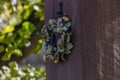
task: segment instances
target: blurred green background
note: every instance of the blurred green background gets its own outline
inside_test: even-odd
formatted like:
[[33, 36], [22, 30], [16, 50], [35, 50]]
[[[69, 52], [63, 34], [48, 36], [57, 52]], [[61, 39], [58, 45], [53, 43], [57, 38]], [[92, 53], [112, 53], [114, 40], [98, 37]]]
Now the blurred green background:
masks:
[[[42, 25], [43, 27], [44, 21], [44, 13], [43, 6], [44, 8], [43, 0], [0, 0], [0, 68], [0, 80], [45, 80], [45, 69], [41, 68], [40, 67], [40, 66], [33, 65], [35, 66], [29, 65], [28, 66], [29, 62], [27, 64], [23, 64], [23, 61], [32, 53], [40, 56], [39, 54], [41, 49], [42, 43], [41, 34], [40, 36]], [[34, 63], [34, 59], [32, 59], [33, 61]], [[42, 61], [40, 64], [43, 63]]]

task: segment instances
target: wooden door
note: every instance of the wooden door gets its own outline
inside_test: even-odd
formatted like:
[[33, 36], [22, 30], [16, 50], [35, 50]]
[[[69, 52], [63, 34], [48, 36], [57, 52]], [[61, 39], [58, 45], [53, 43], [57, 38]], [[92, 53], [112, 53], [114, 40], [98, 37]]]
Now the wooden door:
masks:
[[48, 0], [44, 0], [45, 8], [45, 23], [48, 23], [48, 20], [52, 18], [57, 18], [58, 16], [57, 12], [59, 11], [59, 3], [62, 1], [63, 3], [63, 9], [71, 19], [72, 23], [72, 41], [74, 45], [74, 47], [72, 51], [72, 53], [68, 58], [66, 62], [56, 64], [50, 63], [48, 60], [46, 63], [47, 80], [120, 80], [120, 32], [120, 0]]

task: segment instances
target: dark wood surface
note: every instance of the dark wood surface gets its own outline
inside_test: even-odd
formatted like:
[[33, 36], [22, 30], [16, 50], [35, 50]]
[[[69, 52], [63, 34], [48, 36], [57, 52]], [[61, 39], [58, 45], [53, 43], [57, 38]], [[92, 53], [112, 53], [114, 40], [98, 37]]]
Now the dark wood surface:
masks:
[[50, 63], [48, 60], [46, 63], [47, 80], [120, 80], [120, 0], [44, 0], [45, 4], [45, 23], [48, 23], [48, 20], [52, 18], [58, 18], [57, 11], [59, 11], [59, 2], [62, 1], [63, 3], [64, 12], [66, 12], [71, 19], [72, 23], [72, 33], [73, 33], [72, 37], [72, 41], [74, 45], [74, 47], [72, 51], [72, 53], [68, 58], [66, 62], [56, 64]]

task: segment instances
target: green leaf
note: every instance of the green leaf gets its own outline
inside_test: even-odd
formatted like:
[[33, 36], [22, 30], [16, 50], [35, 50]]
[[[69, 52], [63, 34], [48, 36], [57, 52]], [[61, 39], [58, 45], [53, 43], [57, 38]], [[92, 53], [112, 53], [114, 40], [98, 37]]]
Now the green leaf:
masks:
[[62, 62], [63, 61], [65, 61], [64, 55], [61, 55]]
[[70, 24], [72, 23], [68, 22], [64, 25], [67, 26], [68, 28], [72, 25]]
[[5, 50], [4, 46], [0, 45], [0, 53], [4, 51]]
[[21, 50], [17, 49], [15, 49], [14, 52], [14, 54], [18, 56], [22, 56], [22, 54]]
[[12, 68], [18, 68], [18, 64], [14, 61], [13, 61], [8, 64], [10, 68], [14, 69]]
[[70, 54], [72, 52], [68, 49], [66, 49], [65, 52], [65, 54]]
[[37, 45], [33, 52], [33, 53], [38, 54], [40, 51], [42, 46], [41, 45]]
[[29, 6], [31, 5], [24, 5], [24, 10], [21, 15], [23, 15], [23, 19], [27, 19], [30, 15], [32, 11], [31, 7]]
[[30, 36], [35, 29], [34, 25], [31, 23], [27, 21], [23, 23], [22, 27], [18, 32], [18, 33], [22, 38], [26, 38], [26, 39], [30, 38]]
[[3, 27], [5, 28], [2, 30], [6, 33], [10, 33], [10, 32], [14, 31], [14, 26], [7, 25]]
[[40, 38], [40, 40], [38, 40], [38, 44], [37, 45], [34, 49], [33, 53], [38, 54], [40, 51], [42, 47], [43, 42]]
[[6, 47], [5, 51], [8, 53], [13, 53], [16, 48], [16, 47], [11, 44], [9, 44], [8, 47]]
[[73, 45], [71, 43], [67, 43], [66, 45], [67, 49], [72, 49], [73, 47]]
[[70, 42], [70, 34], [68, 34], [67, 37], [67, 42]]
[[6, 61], [10, 60], [12, 54], [10, 53], [5, 53], [3, 57], [2, 56], [1, 60]]
[[15, 38], [16, 38], [16, 34], [10, 33], [9, 32], [6, 36], [6, 40], [5, 38], [4, 43], [8, 44], [8, 45], [13, 42], [14, 42]]
[[14, 41], [14, 45], [20, 47], [26, 46], [24, 45], [29, 41], [26, 39], [22, 38], [18, 38], [18, 39]]

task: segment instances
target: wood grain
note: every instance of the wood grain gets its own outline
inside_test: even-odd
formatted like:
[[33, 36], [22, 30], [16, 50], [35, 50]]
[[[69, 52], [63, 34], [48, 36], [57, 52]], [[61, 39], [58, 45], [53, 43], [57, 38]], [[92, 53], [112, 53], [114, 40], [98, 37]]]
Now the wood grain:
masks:
[[62, 1], [63, 3], [64, 12], [66, 12], [71, 19], [72, 23], [72, 33], [73, 33], [72, 37], [72, 41], [74, 45], [74, 47], [72, 51], [72, 53], [68, 58], [66, 62], [62, 63], [54, 64], [47, 61], [46, 64], [47, 80], [120, 80], [120, 0], [44, 0], [45, 2], [45, 23], [47, 23], [50, 18], [58, 18], [57, 11], [59, 11], [59, 2]]

